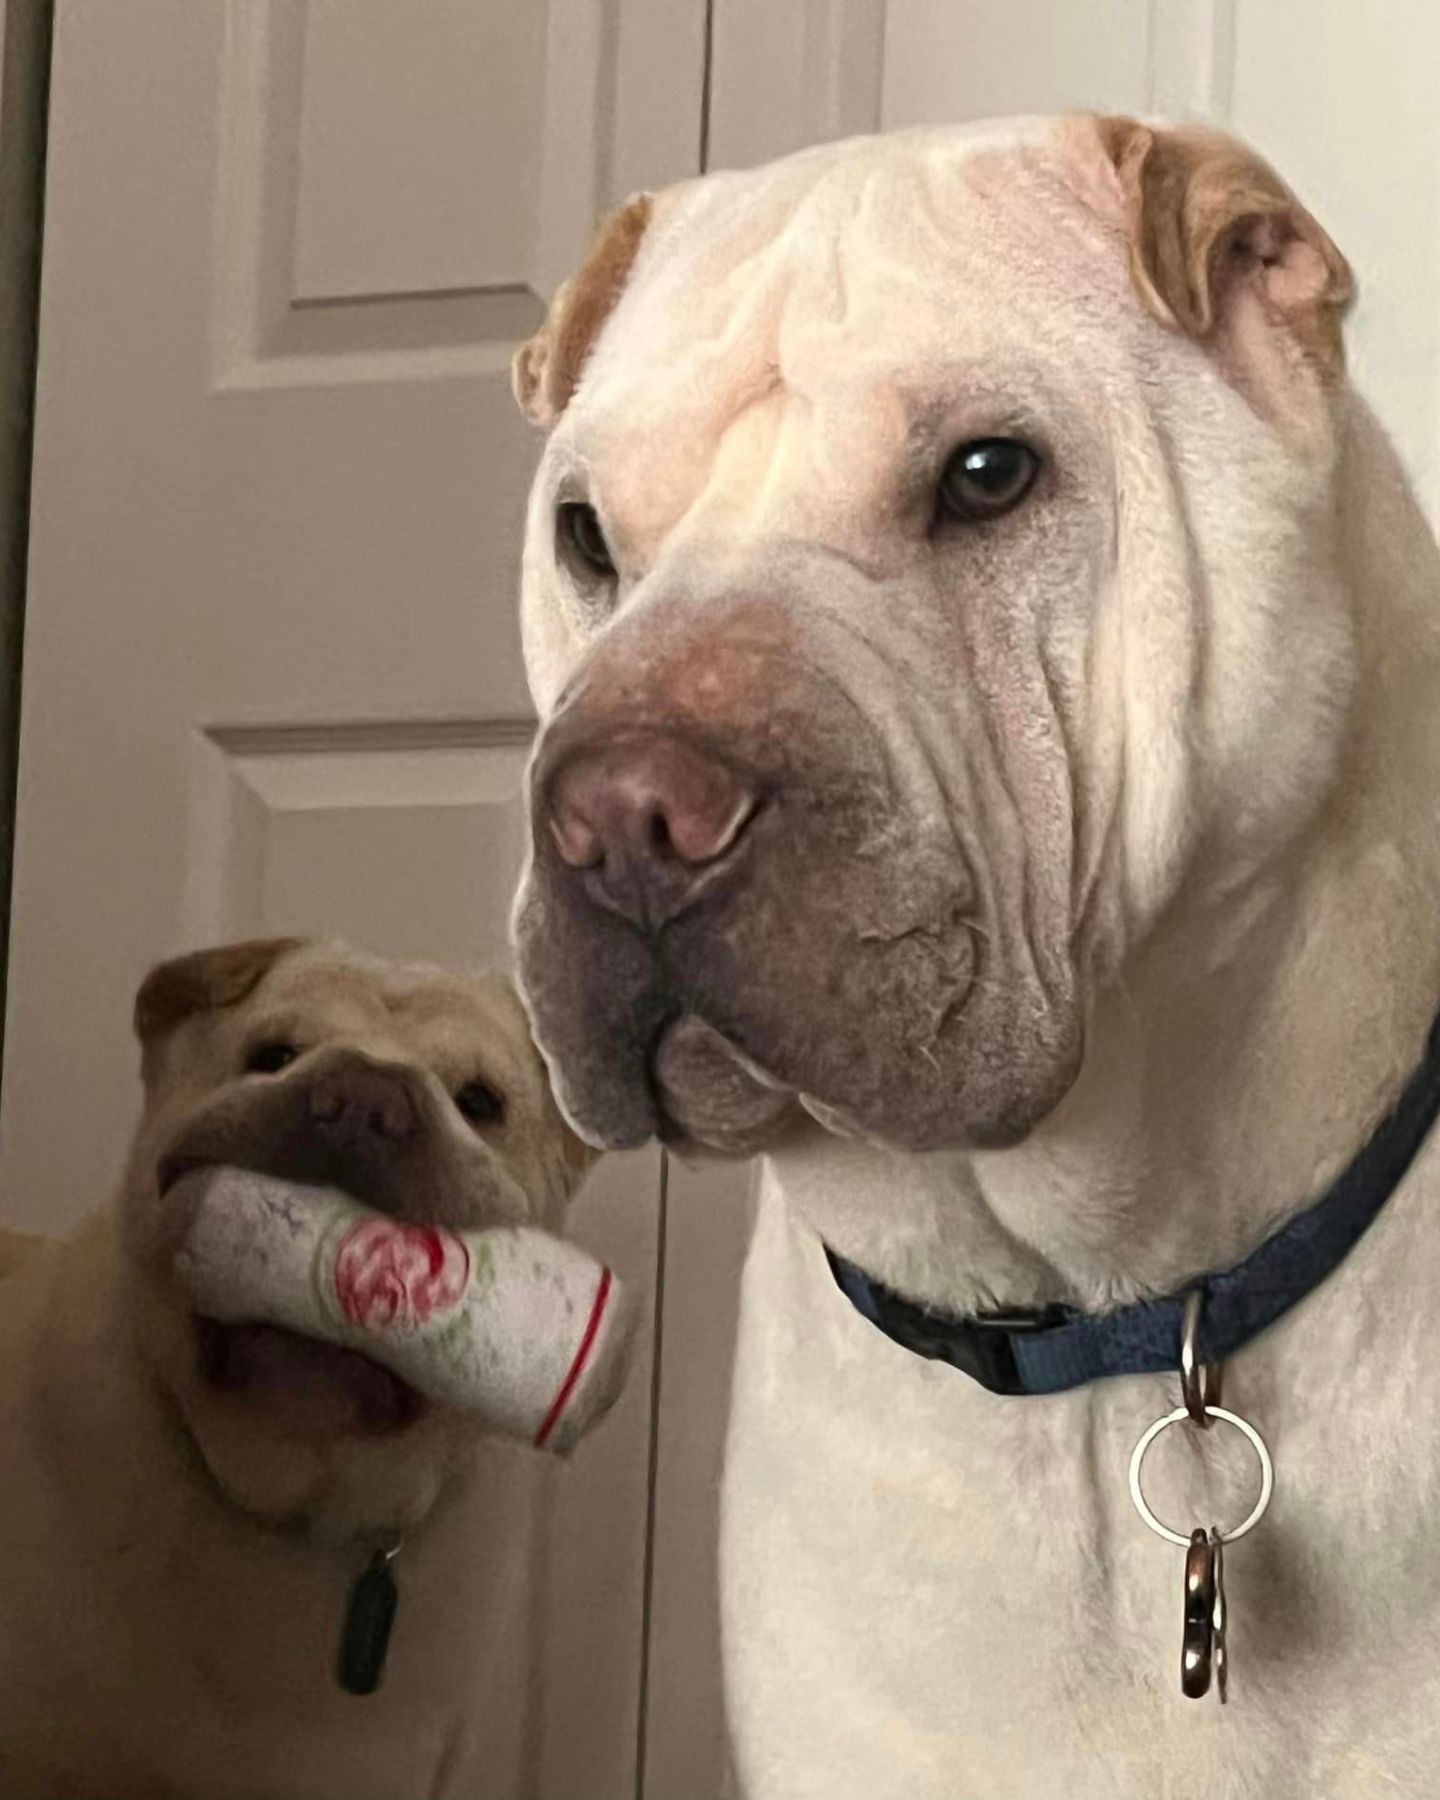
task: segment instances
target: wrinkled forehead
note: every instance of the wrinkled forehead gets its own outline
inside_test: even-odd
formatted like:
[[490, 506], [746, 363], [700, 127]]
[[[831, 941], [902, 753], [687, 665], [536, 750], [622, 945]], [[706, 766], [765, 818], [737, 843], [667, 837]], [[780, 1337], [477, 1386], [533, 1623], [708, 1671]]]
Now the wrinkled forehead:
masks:
[[[862, 445], [878, 466], [891, 461], [936, 412], [1032, 399], [1048, 382], [1074, 384], [1080, 342], [1099, 360], [1115, 356], [1115, 320], [1136, 314], [1121, 242], [1077, 193], [1054, 122], [1022, 121], [998, 127], [905, 133], [825, 147], [757, 171], [709, 178], [672, 197], [660, 212], [558, 436], [557, 455], [608, 471], [654, 470], [656, 444], [663, 441], [669, 489], [709, 463], [720, 441], [748, 411], [797, 402], [810, 434]], [[612, 497], [642, 513], [648, 496], [639, 491]]]
[[308, 1020], [335, 1031], [388, 1037], [422, 1051], [436, 1047], [455, 1049], [472, 1043], [521, 1068], [530, 1062], [528, 1035], [514, 994], [502, 977], [457, 977], [424, 964], [403, 964], [321, 950], [301, 953], [282, 960], [265, 979], [251, 1001], [252, 1009], [279, 1022]]

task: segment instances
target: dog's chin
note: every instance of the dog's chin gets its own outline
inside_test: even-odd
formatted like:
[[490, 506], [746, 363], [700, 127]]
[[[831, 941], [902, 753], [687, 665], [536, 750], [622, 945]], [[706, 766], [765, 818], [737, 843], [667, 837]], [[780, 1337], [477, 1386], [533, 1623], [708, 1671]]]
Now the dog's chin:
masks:
[[682, 1160], [701, 1161], [711, 1157], [742, 1158], [789, 1149], [817, 1133], [855, 1141], [867, 1136], [861, 1125], [839, 1109], [785, 1084], [699, 1015], [687, 1014], [669, 1026], [660, 1036], [651, 1059], [650, 1084], [656, 1100], [657, 1138]]
[[[805, 1088], [787, 1083], [698, 1015], [690, 1012], [662, 1029], [650, 1054], [645, 1080], [653, 1135], [684, 1162], [791, 1152], [818, 1138], [838, 1139], [894, 1152], [998, 1150], [1020, 1143], [1063, 1095], [1073, 1077], [1073, 1060], [1062, 1065], [1035, 1096], [1020, 1091], [998, 1118], [927, 1120], [919, 1137], [908, 1120], [891, 1129], [883, 1115], [870, 1120]], [[603, 1124], [573, 1105], [569, 1107], [577, 1130], [600, 1147], [613, 1147]]]
[[227, 1506], [265, 1526], [337, 1545], [405, 1533], [420, 1525], [473, 1452], [477, 1435], [467, 1418], [430, 1402], [365, 1357], [279, 1329], [260, 1325], [221, 1325], [165, 1303], [154, 1287], [140, 1320], [146, 1359], [175, 1409], [177, 1424], [210, 1488]]
[[274, 1326], [254, 1323], [226, 1323], [198, 1316], [193, 1321], [197, 1367], [201, 1383], [219, 1403], [250, 1414], [261, 1429], [309, 1441], [358, 1434], [369, 1436], [394, 1435], [414, 1426], [427, 1408], [423, 1397], [409, 1384], [362, 1354]]
[[696, 1014], [687, 1014], [665, 1028], [651, 1056], [650, 1083], [656, 1101], [657, 1133], [663, 1143], [682, 1157], [713, 1155], [743, 1158], [771, 1148], [794, 1126], [799, 1097], [744, 1054], [739, 1047]]

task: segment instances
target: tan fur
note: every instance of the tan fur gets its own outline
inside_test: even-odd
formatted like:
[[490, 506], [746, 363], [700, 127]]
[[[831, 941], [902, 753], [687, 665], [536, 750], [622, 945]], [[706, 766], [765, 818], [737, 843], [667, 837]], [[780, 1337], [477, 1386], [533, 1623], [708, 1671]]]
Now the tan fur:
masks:
[[1301, 347], [1331, 374], [1344, 366], [1340, 316], [1355, 292], [1351, 270], [1332, 240], [1269, 166], [1248, 147], [1219, 132], [1196, 126], [1158, 130], [1127, 117], [1098, 118], [1094, 124], [1119, 180], [1130, 238], [1131, 270], [1138, 292], [1159, 319], [1203, 340], [1214, 332], [1235, 286], [1246, 283], [1258, 289], [1268, 307], [1287, 322]]
[[34, 1256], [43, 1242], [37, 1235], [0, 1229], [0, 1281], [20, 1269]]
[[577, 274], [557, 291], [542, 329], [516, 351], [512, 364], [512, 379], [517, 400], [533, 422], [548, 427], [560, 416], [574, 392], [590, 352], [626, 283], [651, 217], [652, 197], [644, 193], [632, 197], [605, 217]]
[[[165, 1150], [218, 1118], [240, 1145], [259, 1128], [260, 1102], [326, 1059], [353, 1054], [412, 1071], [431, 1129], [452, 1135], [448, 1167], [475, 1169], [477, 1206], [518, 1194], [527, 1217], [553, 1226], [589, 1157], [561, 1122], [510, 984], [498, 976], [469, 979], [287, 940], [180, 958], [147, 978], [137, 1009], [149, 1075], [145, 1107], [120, 1197], [64, 1243], [0, 1233], [0, 1787], [7, 1800], [401, 1800], [418, 1795], [507, 1798], [524, 1754], [525, 1709], [508, 1621], [529, 1609], [530, 1538], [543, 1475], [526, 1450], [479, 1438], [466, 1420], [434, 1408], [400, 1430], [364, 1432], [320, 1395], [303, 1430], [256, 1397], [208, 1387], [198, 1367], [188, 1309], [169, 1276], [157, 1162]], [[363, 1701], [340, 1692], [332, 1673], [345, 1594], [376, 1542], [406, 1537], [396, 1568], [402, 1601], [385, 1682]], [[450, 1105], [449, 1094], [478, 1075], [504, 1095], [507, 1117], [481, 1139]], [[272, 1037], [292, 1038], [306, 1055], [275, 1077], [242, 1074], [247, 1048]]]
[[299, 944], [293, 937], [250, 940], [203, 950], [168, 960], [150, 971], [137, 993], [133, 1015], [134, 1030], [142, 1045], [142, 1068], [148, 1082], [157, 1042], [190, 1016], [237, 1003], [253, 990], [279, 957]]
[[134, 1029], [142, 1041], [173, 1028], [194, 1013], [230, 1005], [246, 997], [284, 953], [299, 946], [299, 940], [290, 937], [247, 941], [200, 951], [166, 961], [150, 971], [137, 994], [134, 1010]]

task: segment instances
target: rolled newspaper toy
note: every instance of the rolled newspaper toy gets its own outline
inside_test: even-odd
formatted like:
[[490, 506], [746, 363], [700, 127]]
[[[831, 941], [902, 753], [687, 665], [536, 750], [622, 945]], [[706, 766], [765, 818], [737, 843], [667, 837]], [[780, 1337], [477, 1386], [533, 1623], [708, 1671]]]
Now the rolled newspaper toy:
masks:
[[405, 1222], [365, 1208], [343, 1193], [226, 1166], [196, 1171], [171, 1189], [170, 1199], [192, 1211], [174, 1267], [197, 1309], [221, 1321], [282, 1326], [363, 1353], [426, 1396], [475, 1414], [488, 1428], [564, 1454], [618, 1396], [627, 1367], [633, 1320], [619, 1281], [584, 1250], [539, 1230], [516, 1226], [463, 1233]]

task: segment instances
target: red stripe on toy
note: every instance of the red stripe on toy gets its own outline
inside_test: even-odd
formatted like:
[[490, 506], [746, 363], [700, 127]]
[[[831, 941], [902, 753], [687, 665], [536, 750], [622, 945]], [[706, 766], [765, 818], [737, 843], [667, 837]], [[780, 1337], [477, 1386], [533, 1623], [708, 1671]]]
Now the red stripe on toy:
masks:
[[612, 1275], [609, 1268], [603, 1268], [586, 1327], [570, 1368], [557, 1393], [534, 1440], [535, 1447], [543, 1447], [562, 1414], [587, 1364], [596, 1340], [612, 1286]]

